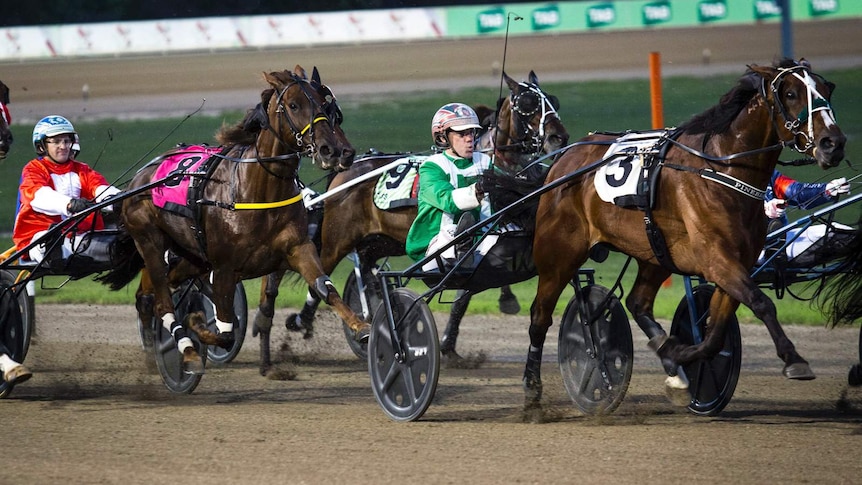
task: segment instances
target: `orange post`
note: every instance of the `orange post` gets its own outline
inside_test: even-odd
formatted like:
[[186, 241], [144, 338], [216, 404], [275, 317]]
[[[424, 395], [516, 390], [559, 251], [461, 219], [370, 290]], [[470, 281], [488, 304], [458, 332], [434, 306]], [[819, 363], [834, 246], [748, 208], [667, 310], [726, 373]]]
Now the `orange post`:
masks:
[[[661, 73], [660, 56], [660, 52], [651, 52], [649, 56], [650, 86], [651, 113], [652, 129], [660, 129], [664, 128], [662, 97]], [[669, 287], [673, 283], [670, 277], [663, 282], [663, 287]]]

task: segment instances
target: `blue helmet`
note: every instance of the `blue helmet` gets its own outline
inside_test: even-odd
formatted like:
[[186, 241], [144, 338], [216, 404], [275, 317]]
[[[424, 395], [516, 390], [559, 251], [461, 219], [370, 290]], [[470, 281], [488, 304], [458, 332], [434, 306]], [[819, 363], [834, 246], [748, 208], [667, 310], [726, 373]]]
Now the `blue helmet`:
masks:
[[79, 139], [73, 125], [64, 117], [57, 115], [51, 115], [43, 118], [35, 125], [32, 136], [33, 145], [38, 155], [44, 155], [46, 152], [44, 145], [45, 139], [51, 137], [63, 134], [72, 134], [74, 140], [72, 150], [75, 156], [80, 150]]

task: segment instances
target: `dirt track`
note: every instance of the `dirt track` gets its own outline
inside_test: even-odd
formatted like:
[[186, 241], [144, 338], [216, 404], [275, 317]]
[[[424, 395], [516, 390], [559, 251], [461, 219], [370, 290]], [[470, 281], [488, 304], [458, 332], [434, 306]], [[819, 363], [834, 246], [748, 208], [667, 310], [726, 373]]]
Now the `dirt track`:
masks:
[[[137, 342], [132, 308], [44, 305], [37, 307], [39, 336], [27, 360], [37, 375], [0, 404], [4, 424], [3, 483], [162, 483], [184, 477], [184, 483], [490, 483], [770, 483], [852, 483], [862, 470], [854, 453], [862, 434], [862, 390], [845, 386], [847, 368], [854, 360], [858, 329], [787, 328], [819, 376], [812, 382], [790, 382], [780, 376], [780, 364], [762, 326], [743, 326], [744, 353], [742, 375], [734, 398], [719, 418], [695, 417], [665, 401], [660, 367], [637, 334], [634, 377], [625, 401], [613, 415], [600, 418], [580, 416], [564, 393], [555, 360], [556, 340], [550, 337], [544, 366], [547, 424], [522, 424], [520, 377], [526, 341], [527, 317], [469, 317], [462, 328], [461, 351], [487, 354], [490, 360], [476, 370], [443, 369], [435, 400], [421, 422], [405, 424], [388, 421], [373, 399], [365, 364], [353, 358], [344, 342], [339, 323], [326, 311], [312, 345], [277, 328], [276, 343], [287, 340], [298, 360], [292, 367], [299, 376], [293, 381], [267, 380], [256, 373], [257, 341], [249, 337], [237, 361], [224, 368], [210, 368], [193, 395], [171, 395], [149, 369]], [[446, 315], [435, 316], [441, 325]]]
[[[788, 333], [820, 377], [811, 382], [790, 382], [780, 376], [780, 364], [761, 326], [745, 326], [742, 376], [733, 400], [719, 418], [694, 417], [664, 400], [660, 368], [637, 334], [634, 377], [625, 402], [611, 417], [581, 417], [564, 393], [554, 359], [555, 339], [550, 337], [544, 370], [548, 424], [522, 424], [520, 380], [527, 343], [525, 317], [470, 317], [463, 326], [462, 350], [489, 354], [490, 360], [477, 370], [443, 370], [435, 401], [420, 423], [390, 423], [374, 401], [364, 363], [352, 357], [332, 316], [320, 321], [313, 345], [291, 338], [298, 380], [270, 381], [256, 374], [256, 340], [250, 338], [237, 361], [225, 368], [211, 368], [194, 395], [171, 396], [150, 370], [136, 341], [133, 308], [37, 305], [39, 335], [27, 362], [37, 375], [0, 403], [4, 438], [0, 458], [0, 483], [202, 483], [569, 483], [768, 483], [856, 483], [862, 469], [856, 454], [862, 434], [862, 389], [846, 389], [846, 368], [857, 360], [858, 329], [788, 328]], [[495, 82], [493, 59], [500, 58], [502, 42], [498, 40], [318, 49], [235, 54], [0, 65], [0, 77], [11, 86], [16, 120], [27, 120], [55, 110], [74, 116], [106, 116], [151, 110], [159, 114], [198, 105], [204, 96], [211, 108], [245, 108], [261, 89], [258, 72], [300, 64], [321, 66], [324, 78], [339, 93], [360, 97], [407, 89]], [[705, 75], [714, 70], [740, 71], [746, 62], [769, 63], [779, 48], [776, 26], [762, 28], [525, 38], [510, 41], [507, 71], [521, 75], [534, 68], [543, 80], [645, 74], [647, 52], [661, 50], [666, 69]], [[797, 30], [796, 50], [820, 66], [826, 63], [858, 64], [862, 33], [859, 21], [811, 24]], [[455, 68], [462, 69], [464, 78], [439, 81]], [[701, 64], [704, 47], [713, 50], [710, 66]], [[81, 99], [82, 84], [90, 84], [90, 100]]]

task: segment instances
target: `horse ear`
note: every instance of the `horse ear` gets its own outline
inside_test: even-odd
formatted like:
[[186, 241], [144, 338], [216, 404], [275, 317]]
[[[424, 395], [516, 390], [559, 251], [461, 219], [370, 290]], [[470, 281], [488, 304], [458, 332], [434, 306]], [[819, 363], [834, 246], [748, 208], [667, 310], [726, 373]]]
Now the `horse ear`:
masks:
[[528, 76], [529, 82], [534, 85], [537, 86], [539, 85], [539, 81], [534, 71], [532, 70], [531, 70]]
[[750, 65], [748, 67], [750, 71], [740, 79], [740, 84], [749, 83], [752, 89], [758, 88], [760, 84], [760, 79], [770, 81], [774, 78], [778, 71], [774, 68], [766, 66]]
[[319, 72], [317, 67], [315, 65], [313, 68], [311, 80], [313, 82], [311, 83], [322, 84], [321, 81]]
[[811, 63], [807, 60], [804, 58], [800, 58], [799, 63], [798, 61], [799, 65], [800, 65], [810, 70], [811, 68]]
[[279, 80], [275, 77], [274, 73], [271, 73], [263, 72], [263, 77], [266, 82], [270, 85], [274, 87], [275, 87], [279, 84]]
[[307, 75], [305, 70], [301, 66], [297, 64], [294, 69], [294, 74], [300, 78], [303, 79], [307, 79]]
[[502, 75], [506, 83], [509, 87], [512, 92], [517, 92], [519, 87], [519, 85], [515, 80], [510, 77], [504, 72], [503, 71]]

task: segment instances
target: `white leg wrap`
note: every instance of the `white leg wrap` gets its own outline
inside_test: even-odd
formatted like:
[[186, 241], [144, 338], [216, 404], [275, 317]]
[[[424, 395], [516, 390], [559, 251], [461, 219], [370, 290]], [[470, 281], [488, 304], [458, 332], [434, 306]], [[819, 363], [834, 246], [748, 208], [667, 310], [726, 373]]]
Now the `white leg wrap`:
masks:
[[231, 322], [224, 322], [216, 318], [216, 326], [219, 332], [219, 333], [228, 332], [232, 332], [233, 330], [233, 323]]
[[181, 338], [177, 344], [178, 349], [180, 353], [183, 353], [186, 348], [193, 347], [193, 344], [190, 338], [187, 337]]
[[171, 327], [176, 320], [175, 315], [172, 313], [166, 313], [162, 318], [162, 324], [164, 328], [170, 332], [171, 328]]
[[678, 372], [677, 376], [667, 377], [665, 383], [668, 388], [684, 390], [689, 388], [689, 381], [682, 367], [678, 367]]
[[6, 354], [0, 354], [0, 375], [7, 370], [11, 370], [11, 369], [20, 365], [21, 364], [13, 360]]

